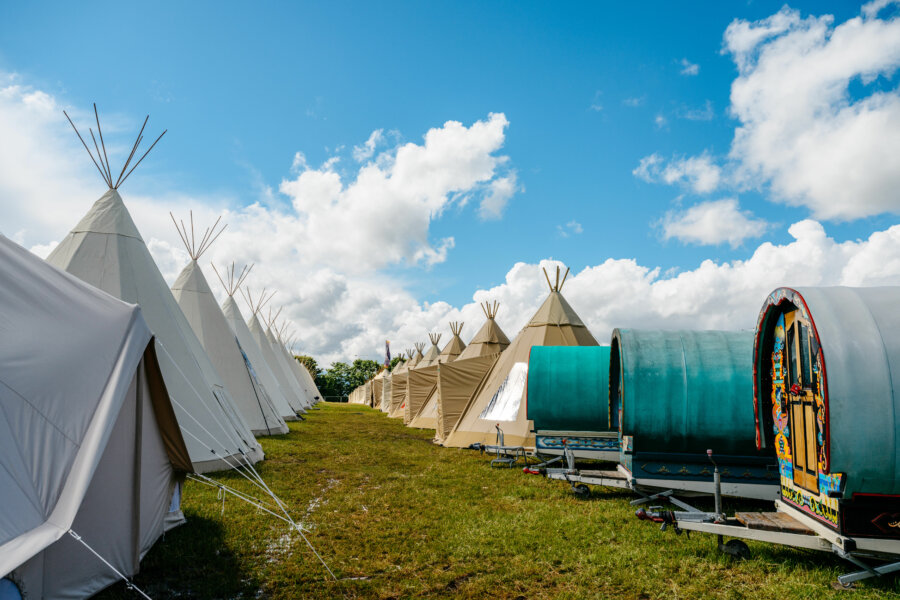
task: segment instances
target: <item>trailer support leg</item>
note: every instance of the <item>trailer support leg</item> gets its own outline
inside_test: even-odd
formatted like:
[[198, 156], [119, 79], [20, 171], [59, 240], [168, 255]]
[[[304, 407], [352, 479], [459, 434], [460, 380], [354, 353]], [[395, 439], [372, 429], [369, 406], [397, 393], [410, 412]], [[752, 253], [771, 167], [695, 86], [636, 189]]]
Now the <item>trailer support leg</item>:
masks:
[[857, 581], [889, 574], [895, 572], [900, 571], [900, 562], [896, 562], [883, 565], [876, 567], [871, 567], [858, 558], [836, 547], [834, 549], [835, 553], [852, 563], [862, 568], [863, 570], [838, 577], [838, 581], [845, 586]]

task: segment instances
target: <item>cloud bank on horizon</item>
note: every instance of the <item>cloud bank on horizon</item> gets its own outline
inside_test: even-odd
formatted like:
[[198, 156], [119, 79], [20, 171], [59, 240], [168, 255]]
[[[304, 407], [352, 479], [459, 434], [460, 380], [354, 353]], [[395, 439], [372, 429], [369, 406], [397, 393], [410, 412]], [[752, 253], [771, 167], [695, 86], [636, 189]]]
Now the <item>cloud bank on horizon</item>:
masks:
[[[771, 202], [807, 207], [812, 218], [788, 226], [792, 241], [782, 244], [762, 243], [741, 260], [721, 264], [710, 260], [672, 274], [628, 258], [609, 258], [570, 275], [563, 292], [601, 344], [615, 327], [752, 328], [765, 294], [781, 285], [900, 285], [900, 224], [870, 234], [866, 239], [838, 242], [827, 234], [823, 221], [845, 221], [900, 210], [900, 94], [883, 84], [900, 66], [900, 17], [880, 15], [887, 2], [865, 4], [860, 16], [836, 25], [829, 16], [804, 16], [787, 7], [761, 21], [734, 20], [724, 33], [723, 50], [737, 65], [729, 112], [737, 121], [729, 154], [665, 157], [657, 152], [643, 158], [632, 173], [641, 180], [673, 187], [696, 203], [675, 209], [654, 225], [662, 237], [690, 244], [742, 246], [775, 226], [740, 208], [739, 193], [748, 189], [762, 190]], [[481, 300], [501, 301], [498, 320], [510, 338], [524, 325], [548, 292], [541, 269], [561, 264], [549, 258], [537, 264], [515, 263], [499, 286], [474, 291], [470, 304], [420, 303], [395, 274], [453, 260], [454, 237], [434, 238], [430, 226], [449, 210], [470, 210], [480, 219], [502, 219], [525, 189], [513, 162], [502, 153], [510, 120], [498, 111], [469, 124], [452, 120], [428, 130], [418, 141], [398, 142], [399, 136], [378, 128], [352, 149], [353, 164], [343, 164], [337, 155], [315, 167], [299, 151], [281, 183], [247, 206], [234, 197], [187, 195], [130, 181], [122, 193], [165, 278], [171, 283], [188, 260], [167, 213], [184, 218], [189, 208], [203, 228], [221, 214], [229, 226], [204, 258], [204, 268], [214, 288], [219, 287], [208, 263], [256, 263], [247, 285], [279, 290], [275, 299], [300, 336], [298, 350], [314, 355], [321, 362], [380, 357], [386, 338], [401, 349], [456, 320], [467, 323], [462, 337], [467, 340], [482, 323]], [[43, 256], [81, 217], [104, 190], [61, 112], [66, 102], [30, 85], [14, 74], [0, 79], [0, 198], [0, 219], [6, 234]], [[114, 114], [105, 124], [115, 157], [122, 157], [135, 117]], [[557, 228], [561, 238], [582, 233], [576, 220]], [[684, 75], [697, 76], [700, 67], [682, 58]], [[75, 112], [76, 122], [86, 122], [88, 114]]]

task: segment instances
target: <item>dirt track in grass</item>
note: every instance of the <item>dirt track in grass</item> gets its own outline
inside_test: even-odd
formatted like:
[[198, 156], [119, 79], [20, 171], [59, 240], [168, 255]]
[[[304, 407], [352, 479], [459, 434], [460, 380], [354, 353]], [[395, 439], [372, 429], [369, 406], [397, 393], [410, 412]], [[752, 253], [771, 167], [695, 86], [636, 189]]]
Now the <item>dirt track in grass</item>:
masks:
[[[432, 431], [410, 429], [375, 410], [354, 405], [327, 404], [309, 413], [305, 422], [290, 423], [290, 434], [260, 439], [268, 458], [257, 466], [260, 474], [309, 530], [307, 536], [340, 580], [332, 581], [300, 537], [285, 524], [230, 496], [222, 503], [215, 489], [189, 481], [184, 490], [183, 507], [188, 523], [168, 533], [145, 558], [135, 582], [154, 598], [509, 598], [848, 598], [900, 598], [900, 578], [858, 584], [854, 591], [834, 590], [833, 583], [850, 565], [829, 555], [751, 543], [752, 559], [738, 562], [717, 553], [713, 536], [677, 536], [635, 518], [628, 493], [598, 488], [587, 501], [575, 498], [564, 484], [510, 470], [491, 469], [487, 458], [473, 451], [443, 448], [431, 444]], [[217, 473], [212, 477], [247, 493], [253, 490], [246, 480], [233, 473]], [[119, 584], [100, 595], [104, 598], [137, 598]], [[742, 504], [748, 509], [769, 510], [771, 504]]]

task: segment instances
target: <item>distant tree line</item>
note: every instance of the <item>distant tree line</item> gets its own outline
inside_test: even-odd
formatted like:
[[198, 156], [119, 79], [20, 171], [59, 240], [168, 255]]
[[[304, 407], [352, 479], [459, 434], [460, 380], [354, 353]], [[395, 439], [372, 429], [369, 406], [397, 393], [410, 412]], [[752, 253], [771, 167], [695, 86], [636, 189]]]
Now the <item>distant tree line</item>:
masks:
[[334, 401], [345, 398], [354, 389], [375, 376], [380, 368], [379, 363], [373, 360], [361, 359], [355, 359], [351, 365], [344, 362], [333, 362], [329, 369], [321, 369], [314, 358], [304, 355], [294, 356], [313, 376], [320, 392], [326, 399]]

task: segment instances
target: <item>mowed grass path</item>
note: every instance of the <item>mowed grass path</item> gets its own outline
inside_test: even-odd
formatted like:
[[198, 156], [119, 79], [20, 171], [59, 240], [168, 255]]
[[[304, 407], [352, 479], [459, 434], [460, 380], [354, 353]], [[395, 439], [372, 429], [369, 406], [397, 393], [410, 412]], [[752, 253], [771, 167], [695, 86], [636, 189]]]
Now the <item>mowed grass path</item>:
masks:
[[[307, 535], [341, 581], [332, 581], [299, 536], [282, 523], [229, 496], [223, 507], [215, 489], [190, 481], [184, 491], [183, 507], [188, 523], [168, 533], [147, 556], [135, 581], [155, 599], [170, 598], [638, 598], [800, 598], [851, 597], [855, 599], [900, 597], [899, 579], [860, 584], [851, 592], [833, 589], [833, 581], [850, 566], [833, 556], [751, 543], [752, 559], [740, 563], [716, 552], [714, 536], [678, 535], [635, 519], [630, 494], [599, 488], [589, 500], [577, 500], [563, 484], [513, 470], [490, 469], [488, 458], [470, 450], [441, 448], [429, 442], [434, 432], [410, 429], [375, 410], [354, 405], [327, 404], [309, 413], [305, 422], [292, 423], [289, 435], [260, 439], [268, 458], [257, 467], [272, 489], [289, 505], [294, 516], [311, 530]], [[214, 477], [248, 493], [252, 487], [236, 474], [220, 473]], [[105, 598], [136, 598], [120, 584], [101, 594]]]

